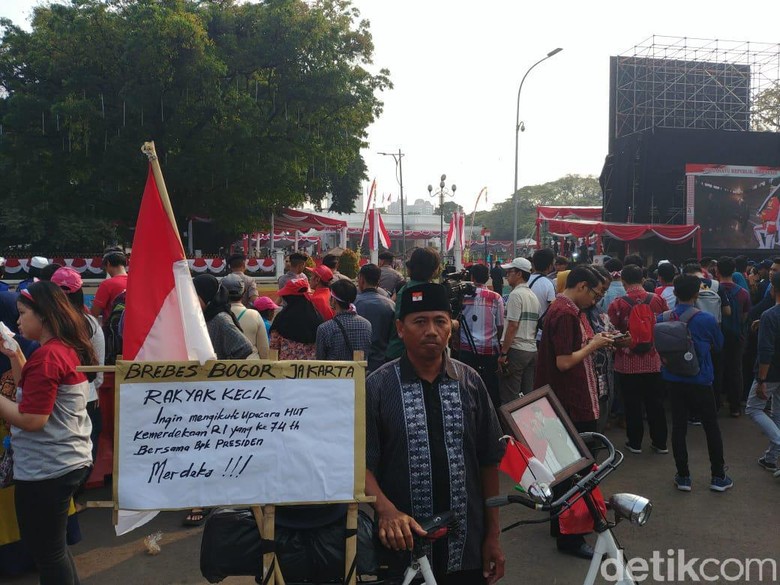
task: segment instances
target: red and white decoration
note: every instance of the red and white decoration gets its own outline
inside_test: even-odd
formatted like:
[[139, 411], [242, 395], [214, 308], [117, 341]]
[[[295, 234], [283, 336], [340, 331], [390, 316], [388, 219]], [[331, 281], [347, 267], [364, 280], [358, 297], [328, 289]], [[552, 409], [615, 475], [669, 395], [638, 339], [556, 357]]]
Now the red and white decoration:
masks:
[[[374, 209], [369, 210], [369, 248], [372, 250], [378, 250], [378, 246], [380, 243], [382, 247], [389, 250], [391, 246], [390, 235], [385, 226], [380, 213]], [[378, 225], [374, 224], [378, 220]]]
[[465, 243], [465, 215], [461, 212], [453, 212], [446, 240], [446, 250], [448, 251], [452, 249], [457, 239], [459, 245], [459, 249], [463, 250]]

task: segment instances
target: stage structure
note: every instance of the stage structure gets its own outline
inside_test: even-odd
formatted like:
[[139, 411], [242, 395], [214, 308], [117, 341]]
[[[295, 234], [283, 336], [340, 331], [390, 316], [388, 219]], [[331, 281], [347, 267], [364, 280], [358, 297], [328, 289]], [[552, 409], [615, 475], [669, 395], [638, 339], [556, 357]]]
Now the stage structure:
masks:
[[780, 113], [775, 111], [773, 120], [759, 120], [762, 114], [756, 110], [767, 90], [777, 89], [778, 73], [780, 69], [780, 48], [779, 44], [689, 38], [654, 35], [621, 55], [610, 59], [610, 152], [615, 139], [657, 128], [668, 128], [739, 131], [762, 130], [767, 123], [780, 124]]
[[[772, 206], [766, 211], [769, 183], [780, 170], [780, 44], [710, 40], [653, 36], [624, 54], [611, 58], [609, 150], [600, 178], [604, 199], [604, 221], [646, 224], [700, 224], [704, 250], [709, 253], [754, 249], [776, 250], [780, 243], [770, 229]], [[674, 254], [663, 246], [642, 247], [647, 253]], [[732, 219], [721, 218], [722, 213], [737, 216]]]

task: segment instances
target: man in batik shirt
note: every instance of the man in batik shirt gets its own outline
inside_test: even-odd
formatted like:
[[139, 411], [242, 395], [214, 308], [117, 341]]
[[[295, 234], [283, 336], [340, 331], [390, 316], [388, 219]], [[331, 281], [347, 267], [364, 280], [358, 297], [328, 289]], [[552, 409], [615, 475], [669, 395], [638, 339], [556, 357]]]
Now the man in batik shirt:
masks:
[[376, 497], [375, 507], [380, 539], [385, 546], [394, 550], [412, 550], [413, 536], [425, 534], [417, 521], [452, 509], [459, 521], [458, 529], [425, 547], [439, 585], [453, 585], [497, 582], [504, 574], [504, 557], [499, 544], [498, 510], [484, 508], [485, 498], [498, 494], [497, 465], [504, 454], [500, 428], [483, 382], [473, 369], [448, 357], [445, 352], [451, 331], [450, 308], [446, 290], [442, 285], [427, 283], [403, 289], [401, 303], [402, 310], [396, 323], [398, 333], [405, 346], [405, 354], [376, 370], [367, 380], [366, 452], [367, 456], [366, 494]]

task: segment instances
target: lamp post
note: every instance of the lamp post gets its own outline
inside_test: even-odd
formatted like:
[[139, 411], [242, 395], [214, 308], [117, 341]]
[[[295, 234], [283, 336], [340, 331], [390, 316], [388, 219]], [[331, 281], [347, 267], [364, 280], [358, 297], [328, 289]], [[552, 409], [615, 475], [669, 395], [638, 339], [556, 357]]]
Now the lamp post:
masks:
[[525, 129], [524, 124], [519, 118], [519, 107], [521, 91], [525, 80], [528, 75], [537, 65], [550, 58], [562, 51], [562, 48], [556, 48], [549, 52], [546, 56], [535, 63], [527, 70], [522, 79], [518, 90], [517, 97], [515, 132], [514, 188], [513, 195], [514, 206], [513, 221], [513, 237], [512, 248], [513, 258], [517, 256], [517, 243], [518, 221], [519, 204], [518, 189], [518, 163], [519, 141], [519, 132]]
[[443, 260], [444, 250], [443, 221], [444, 208], [443, 210], [444, 196], [446, 195], [454, 198], [455, 194], [457, 188], [455, 184], [451, 184], [450, 189], [448, 190], [445, 183], [446, 179], [446, 174], [442, 174], [440, 178], [439, 189], [436, 193], [433, 190], [433, 186], [429, 184], [427, 188], [430, 196], [433, 197], [438, 196], [440, 201], [440, 251]]
[[402, 255], [404, 262], [406, 259], [406, 237], [405, 230], [404, 207], [403, 177], [402, 172], [402, 159], [404, 155], [399, 147], [398, 153], [392, 153], [380, 152], [377, 154], [384, 156], [392, 156], [395, 162], [398, 173], [397, 179], [400, 187], [400, 204], [401, 220], [402, 242]]

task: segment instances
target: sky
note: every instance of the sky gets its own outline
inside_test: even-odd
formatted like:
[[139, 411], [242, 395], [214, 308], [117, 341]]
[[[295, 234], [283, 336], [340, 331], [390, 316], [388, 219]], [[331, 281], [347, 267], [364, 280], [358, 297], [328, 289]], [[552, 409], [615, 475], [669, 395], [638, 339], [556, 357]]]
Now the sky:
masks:
[[[352, 0], [370, 24], [375, 46], [373, 69], [388, 68], [395, 89], [383, 92], [384, 112], [368, 130], [368, 146], [363, 152], [370, 180], [376, 178], [378, 194], [392, 194], [395, 201], [399, 191], [394, 158], [376, 153], [402, 151], [404, 188], [407, 201], [428, 197], [427, 185], [437, 190], [441, 174], [447, 174], [446, 187], [457, 186], [455, 200], [470, 212], [480, 191], [486, 186], [489, 206], [510, 197], [514, 180], [515, 125], [518, 86], [528, 68], [557, 46], [564, 50], [538, 66], [527, 76], [520, 99], [520, 118], [526, 127], [519, 140], [518, 187], [552, 181], [570, 173], [599, 176], [607, 151], [609, 94], [609, 57], [630, 52], [653, 35], [775, 43], [779, 42], [780, 1], [774, 0], [708, 0], [656, 0], [652, 3], [621, 0], [535, 2], [528, 0], [482, 0], [478, 3], [455, 0]], [[22, 23], [36, 2], [29, 0], [0, 0], [0, 16]]]

